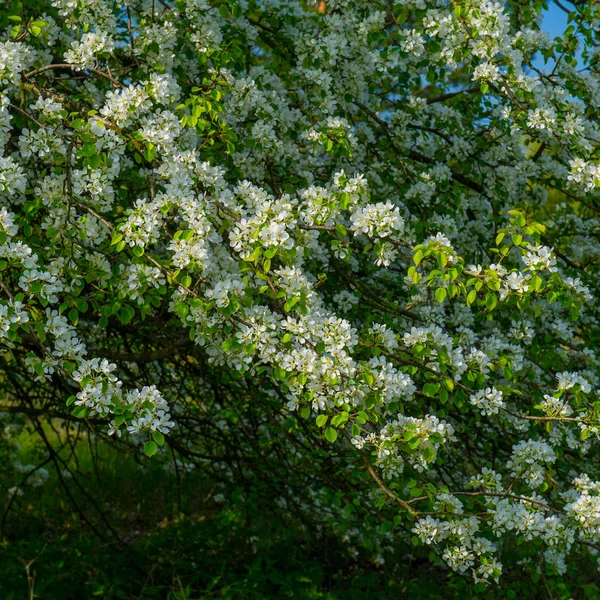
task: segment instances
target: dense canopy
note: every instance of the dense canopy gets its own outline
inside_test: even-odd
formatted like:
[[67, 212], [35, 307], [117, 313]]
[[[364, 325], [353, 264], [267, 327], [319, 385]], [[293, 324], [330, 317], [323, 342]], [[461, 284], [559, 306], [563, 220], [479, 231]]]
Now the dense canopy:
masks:
[[[378, 565], [420, 556], [433, 561], [436, 572], [455, 571], [474, 591], [520, 579], [544, 595], [551, 579], [555, 597], [573, 597], [597, 578], [600, 543], [600, 377], [599, 330], [600, 200], [600, 74], [598, 67], [600, 8], [593, 2], [560, 3], [570, 22], [563, 35], [552, 40], [540, 26], [547, 6], [543, 0], [327, 0], [315, 4], [298, 0], [25, 0], [4, 2], [0, 19], [0, 386], [3, 522], [53, 470], [88, 527], [103, 536], [111, 522], [98, 506], [77, 504], [71, 490], [87, 486], [73, 465], [77, 440], [88, 438], [137, 457], [141, 470], [161, 466], [181, 477], [200, 471], [213, 481], [220, 501], [255, 503], [313, 536], [334, 536], [354, 555]], [[22, 465], [10, 440], [24, 427], [41, 440], [43, 451], [37, 464]]]

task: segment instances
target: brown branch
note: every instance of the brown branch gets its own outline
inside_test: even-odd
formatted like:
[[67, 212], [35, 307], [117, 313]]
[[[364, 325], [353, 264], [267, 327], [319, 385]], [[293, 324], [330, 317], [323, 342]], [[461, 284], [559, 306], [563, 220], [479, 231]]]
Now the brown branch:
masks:
[[408, 502], [403, 500], [386, 487], [373, 468], [369, 461], [367, 457], [363, 455], [363, 459], [366, 467], [372, 479], [376, 482], [379, 487], [385, 494], [387, 496], [401, 506], [405, 510], [410, 513], [414, 517], [418, 517], [419, 513], [412, 509]]
[[[63, 69], [67, 69], [72, 70], [76, 67], [74, 65], [67, 63], [62, 63], [60, 64], [53, 64], [42, 67], [24, 75], [25, 78], [28, 79], [36, 76], [37, 75], [50, 70]], [[107, 79], [108, 80], [118, 87], [123, 87], [120, 82], [110, 75], [98, 69], [94, 68], [82, 69], [88, 71]]]
[[[362, 103], [357, 101], [352, 102], [360, 108], [378, 124], [379, 124], [388, 140], [395, 155], [400, 164], [404, 165], [404, 160], [394, 142], [388, 128], [388, 124], [377, 115], [377, 114]], [[468, 177], [460, 173], [449, 167], [452, 174], [453, 179], [458, 182], [478, 193], [483, 193], [484, 189], [482, 185], [472, 180]], [[407, 157], [418, 162], [431, 165], [437, 164], [437, 161], [414, 150], [410, 150], [406, 153]]]

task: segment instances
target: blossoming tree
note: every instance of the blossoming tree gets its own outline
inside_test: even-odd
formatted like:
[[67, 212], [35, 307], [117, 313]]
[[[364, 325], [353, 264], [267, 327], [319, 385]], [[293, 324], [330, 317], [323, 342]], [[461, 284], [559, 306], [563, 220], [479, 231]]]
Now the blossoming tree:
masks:
[[50, 464], [60, 473], [69, 465], [45, 434], [44, 422], [64, 422], [69, 427], [181, 469], [202, 468], [222, 482], [265, 482], [276, 511], [310, 517], [308, 528], [328, 529], [380, 562], [395, 545], [431, 550], [436, 561], [480, 584], [503, 585], [503, 578], [522, 571], [534, 582], [549, 577], [569, 583], [568, 561], [583, 560], [595, 570], [600, 542], [600, 367], [598, 318], [600, 102], [598, 7], [591, 3], [567, 4], [569, 28], [553, 41], [540, 28], [545, 3], [540, 0], [329, 0], [315, 4], [298, 0], [34, 0], [6, 2], [0, 17], [0, 374], [1, 411], [32, 426], [47, 446]]

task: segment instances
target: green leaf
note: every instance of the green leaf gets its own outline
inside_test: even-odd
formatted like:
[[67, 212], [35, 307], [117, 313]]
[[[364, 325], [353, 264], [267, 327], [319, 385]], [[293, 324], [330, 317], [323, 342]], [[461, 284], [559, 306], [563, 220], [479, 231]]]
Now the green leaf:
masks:
[[102, 163], [102, 157], [100, 154], [91, 155], [88, 159], [89, 164], [94, 170], [99, 168]]
[[497, 298], [495, 294], [487, 292], [489, 293], [486, 294], [486, 298], [485, 302], [487, 309], [491, 311], [496, 307], [497, 303]]
[[90, 142], [86, 142], [78, 152], [78, 155], [84, 157], [88, 157], [92, 156], [96, 154], [96, 147], [94, 143]]
[[128, 324], [131, 320], [135, 314], [135, 310], [131, 307], [125, 306], [120, 310], [119, 315], [119, 319], [122, 324]]
[[359, 411], [357, 415], [356, 419], [358, 423], [363, 424], [367, 423], [369, 421], [369, 417], [365, 411]]
[[123, 238], [123, 233], [119, 231], [115, 230], [112, 235], [111, 241], [111, 245], [114, 245], [119, 243]]
[[447, 295], [447, 290], [444, 288], [438, 288], [435, 292], [435, 297], [438, 302], [443, 303]]
[[325, 431], [325, 436], [328, 441], [332, 443], [336, 441], [338, 434], [336, 430], [330, 427], [328, 427]]
[[152, 431], [152, 437], [155, 442], [160, 446], [164, 445], [165, 439], [164, 434], [158, 431], [154, 431], [153, 433]]
[[73, 324], [75, 327], [78, 323], [79, 318], [79, 314], [77, 310], [73, 308], [73, 309], [70, 310], [68, 314], [69, 318]]
[[84, 406], [78, 406], [73, 410], [72, 415], [78, 418], [83, 418], [86, 416], [87, 412], [87, 408]]
[[319, 415], [316, 419], [316, 423], [318, 427], [323, 427], [326, 423], [328, 419], [328, 416], [326, 415]]
[[431, 397], [432, 397], [436, 396], [440, 388], [440, 384], [438, 383], [426, 383], [423, 387], [423, 392], [426, 396]]
[[287, 371], [281, 367], [276, 365], [273, 369], [273, 373], [275, 378], [282, 381], [286, 379], [287, 375]]
[[176, 314], [182, 319], [186, 317], [189, 312], [189, 306], [187, 303], [183, 302], [179, 302], [174, 305], [173, 309]]
[[425, 459], [427, 463], [432, 463], [435, 458], [435, 453], [434, 449], [430, 446], [425, 446], [422, 451], [424, 459]]
[[152, 457], [157, 452], [158, 448], [157, 443], [153, 441], [149, 441], [144, 444], [144, 452], [148, 457]]
[[300, 297], [293, 297], [286, 302], [284, 306], [284, 310], [287, 312], [291, 311], [296, 304], [300, 301]]
[[445, 388], [441, 388], [439, 394], [441, 403], [444, 404], [448, 401], [448, 396], [449, 398], [448, 392]]

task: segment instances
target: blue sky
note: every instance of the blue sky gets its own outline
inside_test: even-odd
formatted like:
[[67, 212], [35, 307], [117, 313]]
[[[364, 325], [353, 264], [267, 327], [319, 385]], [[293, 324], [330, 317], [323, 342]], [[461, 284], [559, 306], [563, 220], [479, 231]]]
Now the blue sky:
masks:
[[[561, 9], [551, 0], [549, 0], [549, 7], [544, 16], [541, 27], [546, 31], [551, 39], [563, 34], [567, 27], [567, 13]], [[533, 58], [533, 64], [539, 69], [551, 69], [554, 62], [545, 63], [540, 52]], [[576, 56], [579, 63], [581, 59], [578, 52]], [[571, 8], [568, 2], [563, 3], [569, 8]]]
[[549, 5], [549, 9], [547, 10], [542, 23], [542, 28], [547, 31], [551, 38], [561, 35], [567, 27], [567, 14], [562, 10], [553, 2], [550, 0]]

